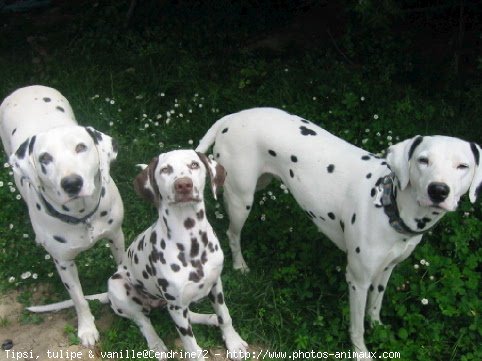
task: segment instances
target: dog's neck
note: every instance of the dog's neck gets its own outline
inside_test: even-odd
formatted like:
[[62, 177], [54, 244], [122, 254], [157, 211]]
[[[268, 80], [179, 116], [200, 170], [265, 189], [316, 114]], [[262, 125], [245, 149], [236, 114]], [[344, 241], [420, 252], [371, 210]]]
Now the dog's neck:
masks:
[[415, 233], [422, 233], [429, 230], [431, 228], [445, 215], [446, 211], [435, 207], [423, 207], [419, 205], [416, 196], [415, 191], [410, 184], [402, 191], [398, 186], [395, 180], [394, 189], [396, 202], [401, 220]]
[[207, 222], [204, 202], [191, 202], [184, 204], [179, 204], [163, 205], [161, 201], [161, 206], [159, 209], [159, 217], [157, 221], [159, 223], [169, 239], [183, 240], [186, 239], [186, 234], [198, 235], [193, 232], [206, 232], [207, 228]]

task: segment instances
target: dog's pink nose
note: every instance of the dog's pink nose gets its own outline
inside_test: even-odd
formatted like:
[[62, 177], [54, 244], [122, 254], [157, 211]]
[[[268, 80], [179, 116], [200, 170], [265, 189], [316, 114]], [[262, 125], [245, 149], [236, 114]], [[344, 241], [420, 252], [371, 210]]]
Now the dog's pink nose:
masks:
[[193, 188], [193, 184], [192, 179], [187, 177], [183, 177], [176, 180], [174, 184], [174, 188], [176, 192], [176, 193], [183, 194], [187, 194], [191, 193]]

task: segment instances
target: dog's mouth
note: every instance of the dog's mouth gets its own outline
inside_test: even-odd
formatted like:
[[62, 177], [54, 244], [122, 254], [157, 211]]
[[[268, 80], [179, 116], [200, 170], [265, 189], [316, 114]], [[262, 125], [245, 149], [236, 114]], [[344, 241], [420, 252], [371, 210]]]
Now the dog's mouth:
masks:
[[420, 207], [428, 208], [432, 208], [446, 212], [449, 211], [453, 211], [456, 209], [458, 204], [455, 204], [455, 206], [452, 206], [446, 202], [436, 203], [432, 201], [428, 200], [418, 200], [417, 202]]
[[192, 194], [175, 194], [174, 201], [170, 202], [172, 204], [194, 203], [198, 203], [202, 201], [201, 200], [199, 197], [195, 196]]

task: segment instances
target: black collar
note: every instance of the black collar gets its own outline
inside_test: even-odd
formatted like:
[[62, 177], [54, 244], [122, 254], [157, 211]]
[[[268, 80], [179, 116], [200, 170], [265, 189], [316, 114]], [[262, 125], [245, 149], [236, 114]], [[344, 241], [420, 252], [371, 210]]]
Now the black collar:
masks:
[[395, 186], [394, 186], [396, 175], [392, 172], [384, 177], [380, 185], [381, 191], [382, 192], [380, 200], [383, 207], [385, 213], [389, 219], [389, 223], [397, 232], [405, 235], [414, 236], [423, 234], [428, 231], [431, 227], [425, 230], [421, 231], [414, 231], [404, 222], [399, 213], [399, 211], [394, 193]]
[[38, 193], [39, 197], [45, 207], [46, 211], [50, 216], [58, 219], [65, 223], [76, 225], [82, 223], [87, 223], [87, 220], [98, 210], [102, 196], [102, 192], [100, 192], [98, 201], [94, 209], [83, 217], [79, 218], [75, 217], [65, 214], [61, 213], [54, 208], [44, 197], [39, 191]]

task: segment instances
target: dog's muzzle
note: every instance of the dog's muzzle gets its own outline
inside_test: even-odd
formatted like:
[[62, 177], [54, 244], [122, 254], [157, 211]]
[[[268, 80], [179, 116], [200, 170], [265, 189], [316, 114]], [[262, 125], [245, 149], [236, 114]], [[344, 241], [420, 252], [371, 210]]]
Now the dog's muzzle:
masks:
[[184, 178], [179, 178], [174, 182], [175, 202], [183, 202], [200, 201], [198, 200], [200, 199], [194, 198], [193, 191], [193, 184], [192, 179], [187, 177], [182, 177]]

